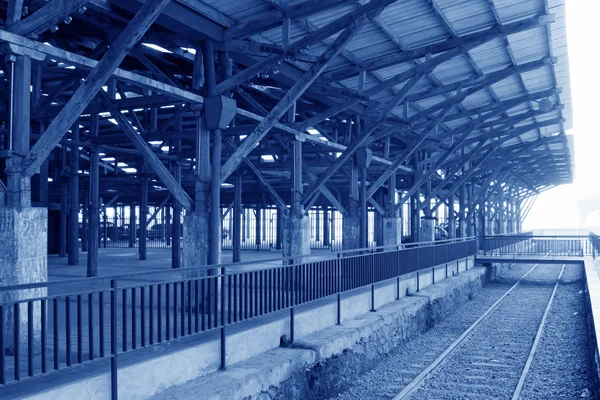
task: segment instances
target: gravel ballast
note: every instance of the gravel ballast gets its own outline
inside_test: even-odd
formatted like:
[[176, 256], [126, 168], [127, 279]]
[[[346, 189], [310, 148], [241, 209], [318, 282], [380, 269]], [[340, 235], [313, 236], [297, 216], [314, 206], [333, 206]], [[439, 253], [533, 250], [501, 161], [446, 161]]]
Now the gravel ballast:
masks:
[[[555, 283], [562, 265], [539, 265], [464, 342], [424, 382], [422, 386], [412, 395], [411, 399], [446, 399], [511, 398], [524, 366]], [[592, 397], [592, 382], [586, 321], [584, 274], [581, 266], [566, 266], [546, 322], [545, 328], [522, 393], [521, 399], [575, 399]], [[423, 371], [525, 273], [533, 265], [514, 265], [480, 291], [475, 298], [441, 321], [437, 321], [431, 329], [393, 351], [376, 367], [360, 376], [342, 392], [331, 398], [336, 400], [357, 399], [391, 399]]]
[[473, 300], [465, 304], [441, 321], [437, 321], [431, 329], [391, 352], [383, 361], [370, 371], [357, 377], [352, 384], [330, 399], [338, 400], [373, 399], [391, 399], [399, 392], [425, 368], [431, 363], [521, 277], [533, 266], [518, 264], [507, 270], [496, 280], [484, 287]]
[[415, 399], [441, 399], [445, 400], [486, 398], [503, 399], [511, 399], [528, 357], [540, 324], [561, 269], [561, 265], [540, 265], [522, 281], [500, 304], [456, 349], [446, 360], [423, 384], [410, 398]]
[[573, 265], [566, 267], [552, 305], [540, 343], [522, 392], [521, 399], [579, 399], [592, 398], [593, 381], [586, 318], [584, 270], [582, 266]]

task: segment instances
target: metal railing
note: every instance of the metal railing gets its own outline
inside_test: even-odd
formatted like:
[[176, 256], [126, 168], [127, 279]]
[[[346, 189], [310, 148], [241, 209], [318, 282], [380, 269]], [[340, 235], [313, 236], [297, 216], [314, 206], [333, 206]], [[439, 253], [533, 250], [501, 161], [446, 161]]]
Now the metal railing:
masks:
[[458, 261], [474, 255], [477, 251], [477, 242], [474, 237], [429, 243], [414, 243], [398, 246], [351, 250], [328, 254], [328, 259], [307, 258], [295, 264], [291, 258], [281, 258], [250, 262], [158, 271], [0, 287], [0, 349], [9, 349], [0, 353], [0, 387], [40, 375], [105, 358], [111, 358], [112, 396], [117, 397], [117, 355], [180, 338], [220, 329], [221, 368], [226, 367], [226, 327], [283, 310], [289, 310], [290, 320], [289, 340], [294, 341], [294, 311], [297, 306], [328, 297], [337, 296], [337, 324], [342, 320], [340, 303], [342, 294], [355, 289], [371, 287], [371, 310], [375, 309], [375, 284], [396, 278], [396, 297], [400, 298], [400, 276], [446, 264], [446, 276], [449, 267], [458, 269]]
[[495, 256], [509, 256], [513, 257], [524, 256], [543, 256], [547, 258], [575, 256], [576, 257], [592, 256], [594, 259], [598, 251], [599, 238], [595, 234], [581, 235], [547, 235], [539, 236], [532, 233], [527, 234], [511, 235], [485, 236], [480, 242], [480, 249], [484, 255]]

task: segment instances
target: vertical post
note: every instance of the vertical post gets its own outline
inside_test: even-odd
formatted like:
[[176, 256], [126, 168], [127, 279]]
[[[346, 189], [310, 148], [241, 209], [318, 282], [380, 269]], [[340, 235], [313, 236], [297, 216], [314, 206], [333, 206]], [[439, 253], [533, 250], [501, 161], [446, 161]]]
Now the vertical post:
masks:
[[[181, 268], [181, 204], [173, 197], [173, 222], [172, 227], [173, 237], [171, 243], [171, 268]], [[178, 183], [181, 183], [181, 164], [177, 163], [175, 165], [175, 170], [173, 175]], [[181, 152], [181, 140], [176, 140], [174, 148], [175, 154], [179, 155]], [[181, 128], [181, 118], [179, 118], [177, 124]]]
[[60, 212], [59, 241], [59, 257], [67, 257], [67, 225], [68, 203], [69, 199], [68, 194], [68, 184], [67, 177], [68, 173], [67, 166], [67, 150], [66, 146], [63, 146], [61, 152], [60, 190], [61, 197]]
[[129, 207], [129, 247], [131, 248], [135, 247], [136, 237], [137, 232], [136, 219], [136, 207], [134, 203], [132, 203]]
[[241, 230], [242, 206], [242, 176], [238, 173], [235, 178], [235, 188], [233, 214], [232, 213], [233, 221], [233, 238], [232, 242], [233, 252], [233, 262], [241, 262]]
[[329, 215], [329, 211], [327, 206], [326, 206], [324, 207], [323, 208], [323, 247], [326, 248], [330, 246], [330, 226]]
[[257, 205], [255, 212], [256, 219], [255, 228], [255, 239], [256, 251], [260, 251], [261, 241], [261, 225], [262, 221], [261, 216], [261, 207]]
[[116, 400], [118, 397], [118, 375], [117, 352], [117, 342], [118, 338], [117, 331], [117, 283], [115, 279], [112, 279], [110, 284], [111, 288], [110, 305], [110, 316], [111, 320], [110, 327], [111, 357], [111, 399]]
[[321, 242], [321, 228], [320, 211], [319, 206], [315, 207], [315, 241], [317, 242]]
[[[171, 258], [172, 268], [181, 268], [181, 219], [182, 205], [173, 197], [172, 235]], [[174, 165], [174, 177], [178, 183], [181, 183], [181, 179], [182, 173], [180, 164], [177, 161]], [[181, 152], [181, 140], [175, 141], [172, 149], [175, 155], [179, 156]], [[181, 130], [182, 121], [181, 117], [178, 117], [175, 123], [175, 130]]]
[[[79, 265], [79, 245], [78, 241], [79, 237], [79, 144], [75, 145], [71, 146], [69, 187], [70, 195], [69, 203], [70, 207], [69, 217], [68, 248], [68, 265]], [[79, 120], [76, 120], [72, 128], [71, 139], [75, 142], [79, 142], [79, 135], [80, 131], [79, 126]]]
[[164, 208], [164, 226], [165, 232], [166, 246], [169, 247], [171, 246], [172, 231], [171, 230], [171, 208], [170, 204], [166, 204]]
[[82, 252], [88, 252], [88, 215], [89, 195], [88, 191], [83, 191], [82, 208], [82, 227], [81, 232], [82, 236], [81, 238], [82, 248]]
[[[277, 209], [276, 214], [276, 247], [277, 251], [282, 249], [283, 231], [283, 220], [282, 215], [284, 211], [281, 209]], [[241, 230], [243, 231], [243, 227]]]
[[[221, 184], [220, 180], [221, 172], [221, 164], [222, 142], [220, 129], [214, 129], [212, 132], [212, 153], [211, 157], [212, 163], [212, 176], [210, 185], [211, 199], [210, 204], [209, 257], [208, 264], [216, 264], [220, 263], [221, 255], [221, 232], [222, 226], [220, 206], [220, 196]], [[203, 43], [204, 66], [206, 81], [207, 96], [217, 96], [213, 41], [206, 39]]]
[[103, 198], [100, 198], [99, 206], [103, 207], [102, 208], [102, 216], [103, 220], [102, 229], [103, 233], [102, 235], [103, 243], [103, 247], [106, 248], [107, 247], [108, 231], [108, 224], [106, 207]]
[[368, 247], [368, 219], [367, 198], [366, 194], [367, 190], [366, 186], [367, 178], [367, 168], [360, 168], [360, 189], [359, 193], [360, 215], [360, 233], [359, 237], [360, 243], [359, 247], [364, 248]]
[[[31, 96], [30, 92], [31, 82], [31, 58], [24, 56], [8, 55], [6, 59], [8, 65], [11, 70], [11, 87], [12, 91], [10, 109], [10, 131], [13, 137], [9, 137], [9, 156], [6, 160], [7, 190], [7, 207], [29, 207], [31, 203], [31, 179], [27, 177], [23, 178], [20, 172], [23, 159], [29, 150], [30, 136], [30, 124]], [[13, 4], [14, 10], [8, 10], [8, 25], [18, 22], [21, 17], [22, 1], [9, 1], [9, 9]], [[64, 256], [63, 247], [61, 245], [61, 255]]]
[[141, 186], [140, 209], [140, 214], [139, 218], [140, 222], [140, 230], [139, 253], [139, 260], [147, 260], [147, 226], [148, 204], [148, 177], [145, 170], [145, 166], [142, 162], [141, 169]]
[[[87, 266], [87, 277], [93, 277], [98, 275], [98, 263], [99, 231], [99, 211], [100, 207], [99, 200], [99, 154], [98, 149], [95, 145], [91, 150], [90, 165], [90, 198], [91, 202], [89, 216], [89, 224]], [[92, 114], [90, 118], [90, 139], [95, 144], [98, 136], [99, 122], [99, 118], [98, 114]]]
[[463, 183], [460, 187], [459, 192], [459, 221], [458, 219], [459, 227], [459, 237], [462, 238], [466, 237], [466, 219], [465, 221], [466, 215], [466, 184]]

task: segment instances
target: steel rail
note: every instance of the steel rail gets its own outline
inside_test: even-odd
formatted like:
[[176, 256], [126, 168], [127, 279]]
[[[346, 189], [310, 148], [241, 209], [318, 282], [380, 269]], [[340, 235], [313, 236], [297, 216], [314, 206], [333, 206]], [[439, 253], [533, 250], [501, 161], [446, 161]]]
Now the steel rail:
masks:
[[407, 399], [418, 390], [425, 381], [428, 378], [437, 370], [446, 363], [452, 353], [470, 336], [473, 331], [493, 313], [510, 293], [517, 288], [517, 286], [540, 264], [536, 264], [531, 268], [525, 274], [494, 303], [467, 329], [432, 363], [424, 370], [398, 394], [392, 400], [400, 400]]
[[537, 331], [536, 336], [525, 365], [516, 388], [512, 397], [512, 400], [517, 400], [520, 398], [521, 392], [523, 388], [540, 341], [543, 334], [544, 329], [546, 322], [548, 316], [561, 278], [565, 268], [565, 264], [563, 264], [552, 293], [549, 300], [547, 305], [543, 316]]

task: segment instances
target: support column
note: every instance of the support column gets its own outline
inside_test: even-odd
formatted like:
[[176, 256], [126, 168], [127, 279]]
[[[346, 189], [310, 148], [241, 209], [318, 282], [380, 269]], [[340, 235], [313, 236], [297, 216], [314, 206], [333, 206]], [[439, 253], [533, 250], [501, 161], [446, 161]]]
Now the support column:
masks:
[[[292, 206], [290, 212], [283, 216], [283, 240], [282, 253], [283, 257], [296, 257], [293, 262], [301, 262], [304, 256], [310, 254], [310, 222], [308, 216], [304, 215], [304, 207], [302, 203], [303, 191], [302, 162], [302, 142], [296, 139], [293, 143], [292, 178], [293, 178]], [[288, 121], [292, 124], [295, 120], [296, 103], [294, 103], [288, 111]]]
[[359, 242], [359, 247], [364, 248], [368, 247], [368, 212], [366, 196], [367, 176], [367, 170], [365, 166], [360, 169], [360, 175], [361, 179], [359, 195], [360, 219]]
[[88, 191], [84, 191], [82, 201], [82, 217], [81, 242], [82, 252], [88, 252], [88, 218], [89, 218], [88, 214], [89, 196]]
[[255, 210], [255, 250], [259, 252], [261, 245], [261, 235], [262, 229], [261, 227], [262, 223], [261, 212], [262, 210], [259, 205]]
[[[349, 188], [347, 213], [342, 215], [342, 249], [345, 250], [360, 248], [360, 232], [359, 204], [358, 179], [359, 181], [358, 167], [356, 161], [356, 155], [350, 157], [348, 161], [350, 174], [348, 185]], [[345, 127], [344, 140], [344, 144], [349, 144], [352, 140], [352, 131], [353, 127], [358, 128], [357, 126], [353, 125], [351, 120], [347, 120]]]
[[[171, 260], [172, 264], [172, 268], [180, 268], [182, 264], [181, 234], [182, 230], [181, 221], [181, 211], [182, 207], [179, 201], [173, 198], [173, 210], [172, 233]], [[181, 165], [176, 162], [174, 166], [174, 177], [177, 182], [181, 184]], [[181, 141], [175, 141], [174, 150], [175, 154], [179, 154], [181, 151]], [[176, 124], [180, 129], [181, 126], [181, 118], [179, 118]], [[185, 238], [185, 228], [184, 230], [184, 240]]]
[[459, 189], [459, 221], [458, 219], [459, 227], [459, 237], [463, 238], [467, 237], [467, 224], [466, 217], [467, 213], [466, 206], [466, 185], [462, 184]]
[[[9, 126], [9, 152], [6, 161], [7, 189], [6, 204], [0, 203], [0, 282], [4, 285], [14, 285], [43, 282], [47, 281], [47, 258], [48, 214], [47, 208], [31, 208], [31, 179], [20, 175], [23, 157], [29, 152], [31, 109], [31, 60], [26, 56], [10, 55], [5, 58], [5, 64], [10, 71], [5, 71], [5, 76], [9, 76], [12, 93], [9, 106], [12, 122]], [[0, 350], [9, 354], [14, 354], [14, 329], [17, 325], [21, 333], [17, 347], [26, 355], [28, 336], [28, 317], [27, 304], [23, 303], [19, 308], [21, 318], [15, 322], [14, 308], [7, 306], [3, 323], [5, 342], [5, 348]], [[47, 293], [45, 288], [41, 288], [14, 292], [0, 292], [0, 303], [8, 302], [27, 298], [44, 297]], [[41, 309], [40, 302], [34, 302], [33, 335], [32, 343], [34, 352], [40, 351], [41, 327]], [[22, 2], [9, 1], [6, 23], [9, 27], [21, 18]]]
[[235, 178], [235, 186], [234, 203], [232, 216], [233, 220], [233, 234], [232, 238], [233, 256], [233, 262], [241, 262], [241, 225], [242, 211], [242, 176], [238, 173]]
[[171, 212], [171, 205], [167, 203], [164, 208], [165, 224], [164, 226], [165, 232], [166, 247], [170, 247], [172, 242], [172, 233]]
[[321, 242], [321, 228], [320, 209], [317, 207], [315, 207], [315, 239], [316, 243]]
[[482, 202], [481, 204], [480, 202], [479, 217], [480, 223], [479, 232], [479, 236], [483, 238], [487, 233], [487, 217], [486, 204]]
[[330, 226], [329, 215], [329, 211], [327, 206], [326, 205], [323, 209], [323, 245], [324, 249], [329, 247], [331, 243], [330, 238]]
[[454, 207], [455, 205], [455, 196], [453, 192], [449, 197], [448, 202], [448, 239], [452, 239], [456, 237], [456, 219]]
[[516, 201], [515, 208], [515, 212], [516, 232], [521, 234], [522, 230], [521, 211], [521, 203], [520, 201]]
[[148, 204], [148, 178], [145, 171], [145, 168], [142, 163], [141, 191], [140, 200], [140, 229], [139, 252], [139, 260], [147, 260], [147, 226]]
[[136, 222], [136, 209], [135, 204], [131, 204], [129, 207], [129, 246], [130, 248], [134, 248], [136, 243], [137, 229]]
[[506, 223], [507, 221], [505, 215], [504, 199], [504, 195], [503, 188], [500, 188], [500, 192], [498, 204], [498, 213], [499, 229], [498, 233], [501, 234], [505, 234], [506, 232]]
[[[97, 147], [94, 146], [91, 151], [90, 162], [90, 190], [90, 200], [89, 221], [87, 265], [87, 277], [93, 277], [98, 275], [98, 263], [99, 231], [100, 227], [99, 220], [100, 203], [99, 192], [99, 153]], [[98, 114], [92, 114], [90, 118], [90, 139], [95, 143], [98, 136], [99, 122], [99, 118]], [[135, 223], [134, 230], [135, 232]]]
[[59, 257], [67, 257], [67, 226], [68, 204], [69, 199], [68, 192], [68, 176], [67, 163], [67, 149], [64, 145], [61, 151], [60, 191], [61, 202], [60, 207], [60, 215], [59, 238]]
[[[475, 210], [471, 213], [470, 221], [466, 221], [467, 225], [467, 232], [469, 237], [473, 237], [476, 236], [476, 227], [477, 211], [476, 213]], [[474, 200], [474, 189], [473, 185], [469, 185], [467, 188], [468, 200], [468, 202], [470, 202], [472, 207], [475, 208], [477, 204], [472, 203]]]
[[[186, 213], [183, 226], [183, 255], [182, 264], [184, 268], [207, 265], [209, 258], [209, 227], [210, 221], [209, 196], [211, 177], [211, 165], [210, 134], [206, 127], [206, 109], [196, 120], [197, 139], [196, 144], [196, 164], [194, 173], [195, 183], [195, 197], [194, 212]], [[214, 77], [214, 57], [212, 43], [196, 50], [194, 68], [193, 87], [196, 91], [200, 91], [204, 83], [204, 74], [212, 73]], [[203, 54], [209, 49], [211, 54]]]
[[[381, 227], [382, 243], [383, 246], [396, 246], [401, 244], [402, 234], [402, 219], [401, 212], [402, 208], [397, 209], [396, 196], [396, 171], [390, 177], [388, 181], [388, 189], [386, 213], [382, 220], [382, 229]], [[386, 140], [384, 147], [384, 157], [389, 159], [390, 153], [390, 139], [389, 136]]]
[[351, 165], [350, 172], [350, 180], [349, 185], [350, 189], [349, 198], [349, 204], [347, 210], [347, 214], [342, 216], [342, 248], [345, 250], [356, 249], [361, 247], [360, 236], [359, 198], [358, 189], [358, 170], [355, 158], [353, 156], [350, 160]]
[[[277, 209], [276, 218], [277, 223], [276, 238], [276, 249], [278, 250], [282, 250], [283, 242], [283, 213], [286, 211], [279, 209]], [[244, 231], [243, 226], [243, 220], [244, 222], [243, 214], [243, 210], [242, 212], [242, 224], [241, 233], [243, 234]]]
[[[69, 179], [70, 187], [69, 186], [70, 196], [69, 202], [70, 210], [69, 214], [68, 251], [68, 265], [79, 265], [79, 146], [75, 145], [71, 146], [70, 163], [70, 175]], [[71, 139], [77, 143], [79, 140], [79, 120], [77, 120], [72, 128]]]
[[[211, 157], [212, 165], [212, 175], [210, 189], [211, 200], [210, 205], [209, 256], [208, 262], [213, 265], [221, 263], [222, 231], [222, 224], [220, 204], [221, 178], [221, 166], [222, 144], [221, 129], [212, 129], [212, 153]], [[216, 80], [214, 64], [214, 55], [213, 42], [207, 39], [204, 43], [205, 71], [207, 93], [209, 97], [216, 96]], [[220, 62], [222, 68], [226, 69], [225, 63]]]
[[435, 234], [436, 218], [430, 216], [426, 216], [421, 219], [420, 239], [418, 240], [421, 242], [431, 242], [435, 241]]
[[411, 197], [411, 238], [413, 243], [421, 241], [420, 235], [421, 225], [420, 209], [421, 205], [420, 198], [419, 199], [420, 194], [418, 193]]

